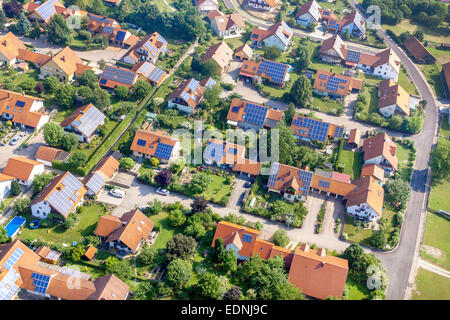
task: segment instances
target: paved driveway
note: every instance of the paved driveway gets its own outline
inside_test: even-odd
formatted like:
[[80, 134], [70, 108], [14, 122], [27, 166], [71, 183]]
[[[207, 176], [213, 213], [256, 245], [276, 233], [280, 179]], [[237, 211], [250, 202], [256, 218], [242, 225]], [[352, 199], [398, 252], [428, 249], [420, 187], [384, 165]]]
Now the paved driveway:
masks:
[[237, 210], [240, 210], [243, 198], [245, 193], [250, 188], [244, 188], [244, 184], [250, 179], [246, 176], [242, 175], [239, 176], [234, 179], [235, 185], [229, 201], [227, 207], [230, 208]]
[[19, 148], [22, 143], [28, 138], [31, 133], [30, 131], [23, 131], [18, 132], [15, 136], [19, 136], [23, 133], [23, 137], [20, 137], [16, 145], [12, 146], [7, 143], [3, 146], [1, 146], [0, 159], [0, 167], [4, 167], [6, 164], [9, 158], [16, 156], [22, 156], [33, 159], [36, 152], [39, 147], [44, 144], [43, 134], [42, 131], [38, 133], [38, 135], [32, 138], [28, 143], [28, 147], [21, 149]]

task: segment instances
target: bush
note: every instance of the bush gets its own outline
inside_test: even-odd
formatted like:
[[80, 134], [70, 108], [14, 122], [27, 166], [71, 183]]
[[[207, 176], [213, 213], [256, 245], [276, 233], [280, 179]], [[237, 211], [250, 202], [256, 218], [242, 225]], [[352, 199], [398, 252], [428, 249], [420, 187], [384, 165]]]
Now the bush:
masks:
[[120, 167], [125, 169], [127, 170], [131, 170], [135, 165], [135, 161], [132, 159], [128, 157], [124, 157], [119, 160], [120, 164]]
[[290, 240], [285, 229], [279, 229], [273, 234], [273, 238], [272, 239], [275, 245], [283, 247], [285, 247], [289, 244]]

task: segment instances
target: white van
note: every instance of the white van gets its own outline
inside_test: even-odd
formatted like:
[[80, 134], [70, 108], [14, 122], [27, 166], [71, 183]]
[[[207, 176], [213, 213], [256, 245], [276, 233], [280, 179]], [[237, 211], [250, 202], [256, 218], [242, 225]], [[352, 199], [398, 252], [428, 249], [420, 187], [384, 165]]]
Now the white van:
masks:
[[117, 188], [113, 188], [115, 189], [111, 189], [109, 193], [113, 196], [119, 198], [123, 198], [125, 195], [125, 191], [122, 190]]

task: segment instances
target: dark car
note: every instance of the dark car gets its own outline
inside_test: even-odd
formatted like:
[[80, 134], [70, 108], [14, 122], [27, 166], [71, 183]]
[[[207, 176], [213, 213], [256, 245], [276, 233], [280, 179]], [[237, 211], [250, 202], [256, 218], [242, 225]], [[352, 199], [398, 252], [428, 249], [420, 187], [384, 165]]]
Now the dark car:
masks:
[[244, 188], [250, 188], [252, 185], [253, 184], [249, 181], [244, 184]]

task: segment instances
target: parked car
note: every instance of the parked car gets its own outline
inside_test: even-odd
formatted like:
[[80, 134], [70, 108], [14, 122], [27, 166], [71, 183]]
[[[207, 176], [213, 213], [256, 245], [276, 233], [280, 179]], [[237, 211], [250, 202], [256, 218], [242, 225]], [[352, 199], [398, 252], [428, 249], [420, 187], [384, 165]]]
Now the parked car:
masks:
[[16, 145], [19, 139], [19, 137], [15, 137], [8, 143], [12, 146]]
[[158, 194], [166, 196], [169, 195], [169, 191], [165, 189], [160, 187], [160, 188], [157, 189], [156, 192]]
[[125, 192], [123, 190], [116, 188], [112, 189], [111, 189], [109, 193], [113, 196], [119, 198], [123, 198], [125, 196]]
[[33, 48], [33, 52], [39, 52], [39, 48], [35, 48], [34, 50]]
[[253, 184], [249, 181], [248, 181], [244, 184], [244, 188], [250, 188], [252, 185]]

